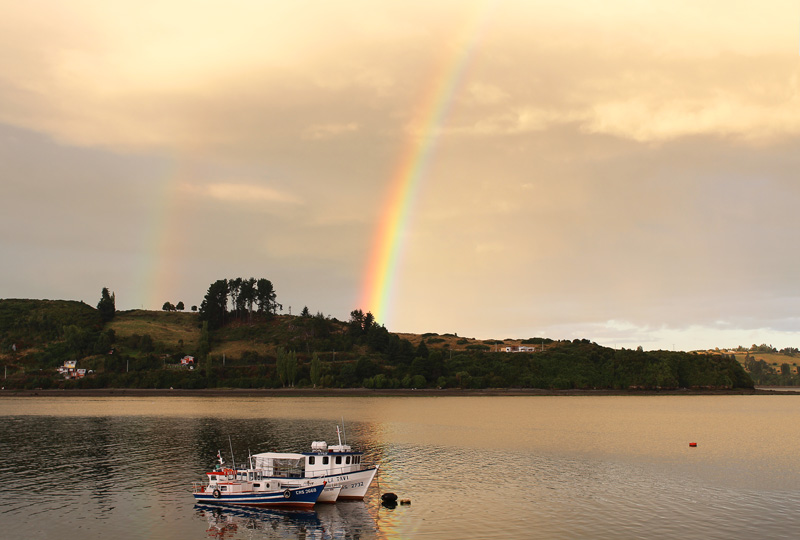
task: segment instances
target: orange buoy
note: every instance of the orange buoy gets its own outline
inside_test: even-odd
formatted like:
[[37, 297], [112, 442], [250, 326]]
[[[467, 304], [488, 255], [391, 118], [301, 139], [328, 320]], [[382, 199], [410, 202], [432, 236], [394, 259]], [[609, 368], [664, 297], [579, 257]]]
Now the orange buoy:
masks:
[[695, 442], [690, 442], [689, 445], [691, 447], [697, 447], [697, 443]]

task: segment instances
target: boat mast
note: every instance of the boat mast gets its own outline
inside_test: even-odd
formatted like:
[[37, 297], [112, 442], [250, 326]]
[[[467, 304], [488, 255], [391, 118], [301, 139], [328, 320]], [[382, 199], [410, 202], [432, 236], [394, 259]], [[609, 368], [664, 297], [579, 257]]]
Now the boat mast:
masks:
[[234, 471], [236, 469], [234, 453], [233, 452], [232, 443], [230, 435], [229, 436], [229, 443], [231, 451], [232, 457], [232, 463]]

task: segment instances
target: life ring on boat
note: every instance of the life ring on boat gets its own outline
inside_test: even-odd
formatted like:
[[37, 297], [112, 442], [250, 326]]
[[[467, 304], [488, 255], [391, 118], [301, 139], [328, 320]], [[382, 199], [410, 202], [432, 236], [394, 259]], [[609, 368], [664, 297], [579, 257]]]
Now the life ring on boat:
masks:
[[289, 489], [285, 489], [283, 493], [283, 495], [285, 499], [289, 499], [291, 497], [291, 493]]
[[216, 498], [220, 498], [220, 490], [218, 489], [214, 489], [213, 493], [213, 497]]

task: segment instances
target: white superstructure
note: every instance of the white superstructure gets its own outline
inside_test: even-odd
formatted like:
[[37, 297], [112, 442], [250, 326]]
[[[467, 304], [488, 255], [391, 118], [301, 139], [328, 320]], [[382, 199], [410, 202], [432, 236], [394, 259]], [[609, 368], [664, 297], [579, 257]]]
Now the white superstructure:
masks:
[[[313, 441], [311, 447], [312, 451], [308, 453], [286, 453], [268, 452], [251, 455], [251, 468], [261, 470], [264, 476], [279, 479], [298, 479], [311, 478], [324, 479], [331, 488], [339, 487], [338, 499], [363, 499], [369, 486], [378, 470], [378, 466], [365, 464], [363, 452], [353, 451], [351, 447], [341, 442], [341, 436], [339, 433], [339, 444], [330, 446], [324, 441]], [[329, 497], [321, 496], [319, 502], [332, 502]]]

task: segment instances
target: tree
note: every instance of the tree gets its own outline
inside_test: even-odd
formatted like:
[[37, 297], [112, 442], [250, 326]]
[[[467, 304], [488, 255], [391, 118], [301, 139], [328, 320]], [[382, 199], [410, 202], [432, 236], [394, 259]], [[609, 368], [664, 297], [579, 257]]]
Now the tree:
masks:
[[276, 293], [270, 280], [262, 278], [257, 281], [255, 285], [256, 295], [256, 299], [258, 306], [258, 311], [267, 314], [275, 314], [279, 306], [282, 308], [276, 301]]
[[364, 322], [364, 313], [360, 308], [355, 310], [351, 311], [351, 316], [350, 320], [348, 324], [348, 329], [351, 335], [357, 338], [363, 334]]
[[372, 328], [376, 324], [374, 315], [370, 312], [367, 312], [363, 320], [363, 329], [365, 333], [368, 333]]
[[184, 302], [180, 301], [176, 304], [175, 309], [178, 310], [183, 311], [185, 308]]
[[167, 301], [167, 302], [164, 303], [162, 307], [162, 310], [167, 311], [173, 311], [176, 309], [174, 305]]
[[108, 287], [103, 287], [101, 294], [101, 299], [98, 304], [97, 307], [102, 322], [105, 323], [111, 321], [115, 315], [115, 297], [114, 293], [110, 293]]
[[315, 389], [318, 386], [321, 380], [322, 372], [322, 366], [321, 361], [318, 354], [315, 352], [312, 357], [310, 372], [311, 381]]
[[256, 300], [256, 279], [251, 277], [251, 278], [242, 280], [239, 295], [239, 301], [247, 309], [248, 317], [251, 317], [253, 305]]
[[201, 360], [206, 358], [211, 348], [210, 338], [209, 327], [208, 321], [203, 321], [202, 325], [201, 336], [198, 346], [198, 356]]
[[296, 352], [292, 351], [288, 355], [289, 357], [286, 365], [287, 373], [287, 379], [289, 382], [290, 387], [294, 387], [294, 383], [295, 381], [298, 368], [298, 362]]
[[237, 317], [243, 313], [245, 303], [241, 296], [241, 290], [243, 281], [242, 278], [235, 278], [228, 281], [229, 294], [232, 302], [232, 309]]
[[282, 385], [285, 387], [287, 382], [286, 366], [287, 362], [287, 355], [283, 347], [278, 347], [276, 353], [276, 368], [277, 374]]
[[287, 352], [283, 347], [278, 347], [277, 352], [276, 368], [280, 380], [283, 386], [288, 386], [293, 387], [297, 371], [297, 357], [294, 351]]
[[301, 312], [301, 317], [306, 318], [310, 317], [310, 312], [307, 306], [304, 306]]
[[144, 334], [141, 338], [139, 346], [139, 350], [146, 353], [152, 352], [154, 349], [154, 343], [151, 336], [148, 334]]
[[208, 321], [209, 332], [221, 327], [224, 323], [227, 312], [228, 290], [228, 281], [223, 279], [216, 281], [210, 285], [202, 303], [201, 304], [199, 313], [201, 321]]
[[198, 308], [196, 305], [193, 305], [191, 308], [191, 309], [193, 312], [197, 312]]

